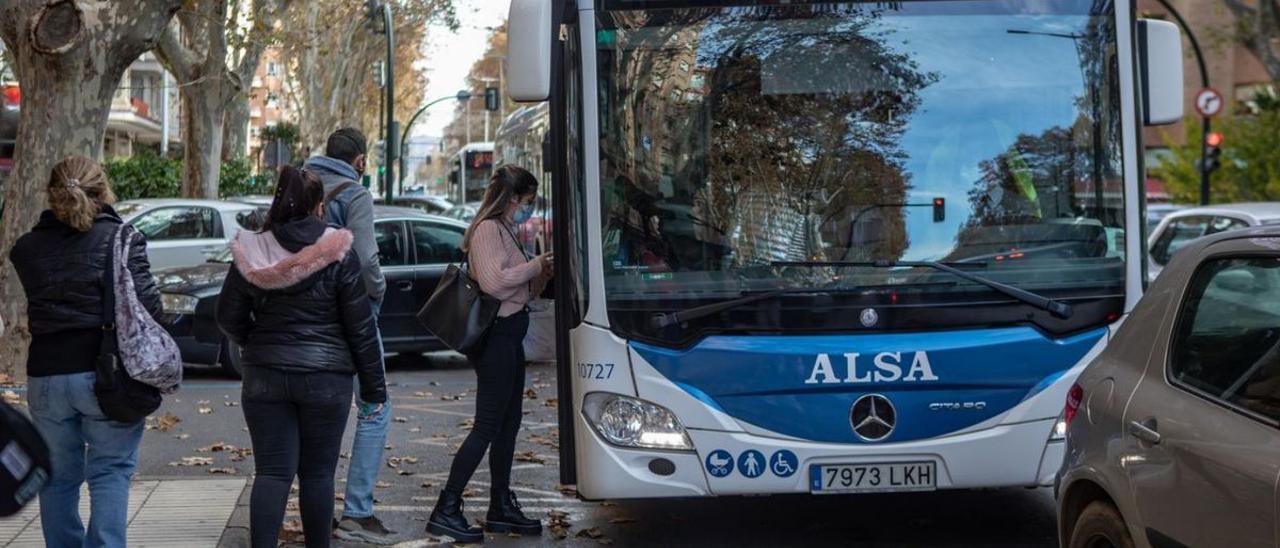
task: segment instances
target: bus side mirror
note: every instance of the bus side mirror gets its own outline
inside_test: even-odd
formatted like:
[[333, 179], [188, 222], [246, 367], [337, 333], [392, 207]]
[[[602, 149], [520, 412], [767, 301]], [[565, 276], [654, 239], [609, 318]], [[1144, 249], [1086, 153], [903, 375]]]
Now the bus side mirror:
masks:
[[552, 10], [553, 0], [512, 0], [510, 7], [507, 52], [507, 87], [511, 99], [518, 102], [540, 102], [549, 100], [552, 68], [551, 55], [553, 24]]
[[1149, 126], [1174, 123], [1182, 120], [1184, 115], [1184, 94], [1182, 38], [1177, 24], [1158, 20], [1142, 19], [1137, 24], [1139, 56], [1143, 105], [1144, 123]]

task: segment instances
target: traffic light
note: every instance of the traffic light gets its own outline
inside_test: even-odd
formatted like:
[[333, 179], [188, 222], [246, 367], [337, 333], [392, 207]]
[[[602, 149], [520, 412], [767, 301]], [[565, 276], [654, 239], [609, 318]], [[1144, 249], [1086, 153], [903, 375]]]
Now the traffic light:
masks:
[[945, 198], [939, 197], [933, 198], [933, 222], [943, 222], [945, 219]]
[[1222, 152], [1220, 147], [1224, 139], [1222, 134], [1218, 132], [1210, 132], [1205, 139], [1205, 156], [1201, 161], [1199, 167], [1206, 172], [1212, 172], [1218, 169], [1221, 164], [1220, 157]]
[[386, 149], [384, 140], [378, 140], [373, 143], [372, 151], [375, 162], [377, 165], [382, 166], [385, 162]]
[[499, 92], [497, 88], [489, 87], [485, 89], [485, 109], [488, 111], [498, 111], [500, 106], [499, 99]]

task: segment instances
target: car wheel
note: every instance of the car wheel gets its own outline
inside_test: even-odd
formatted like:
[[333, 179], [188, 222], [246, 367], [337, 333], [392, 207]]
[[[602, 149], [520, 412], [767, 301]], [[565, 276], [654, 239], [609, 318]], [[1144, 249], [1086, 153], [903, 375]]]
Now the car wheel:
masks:
[[1118, 510], [1110, 503], [1103, 501], [1095, 501], [1087, 506], [1077, 519], [1070, 538], [1066, 544], [1070, 548], [1134, 548], [1134, 542]]
[[241, 349], [238, 345], [228, 340], [224, 340], [220, 354], [220, 364], [224, 372], [229, 376], [236, 379], [242, 378], [242, 372]]

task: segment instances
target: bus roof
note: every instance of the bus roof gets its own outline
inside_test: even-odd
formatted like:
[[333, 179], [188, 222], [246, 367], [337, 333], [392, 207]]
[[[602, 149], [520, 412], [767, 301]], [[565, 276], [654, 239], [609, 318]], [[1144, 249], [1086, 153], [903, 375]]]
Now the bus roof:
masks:
[[494, 151], [494, 142], [472, 142], [461, 147], [458, 152], [481, 151]]

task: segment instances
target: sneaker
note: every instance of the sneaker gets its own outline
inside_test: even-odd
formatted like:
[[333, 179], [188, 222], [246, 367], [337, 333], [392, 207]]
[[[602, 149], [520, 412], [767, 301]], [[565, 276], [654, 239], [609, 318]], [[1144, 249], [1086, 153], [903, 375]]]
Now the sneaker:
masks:
[[363, 518], [356, 518], [344, 517], [339, 521], [335, 530], [335, 536], [344, 540], [368, 543], [379, 545], [390, 545], [395, 543], [393, 538], [397, 533], [386, 528], [375, 515]]

